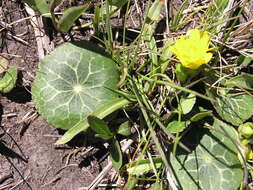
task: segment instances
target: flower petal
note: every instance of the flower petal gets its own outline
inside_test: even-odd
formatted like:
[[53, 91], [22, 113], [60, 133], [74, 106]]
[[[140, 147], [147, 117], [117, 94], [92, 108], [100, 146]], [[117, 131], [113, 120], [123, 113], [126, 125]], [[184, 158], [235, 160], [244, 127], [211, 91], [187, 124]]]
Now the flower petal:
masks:
[[207, 50], [209, 46], [210, 40], [210, 34], [209, 36], [208, 32], [205, 31], [205, 33], [204, 31], [201, 37], [201, 42], [200, 40], [202, 48], [206, 49]]
[[212, 53], [206, 53], [205, 57], [204, 60], [205, 58], [205, 63], [207, 63], [211, 60], [212, 56]]
[[196, 69], [200, 67], [202, 65], [208, 63], [211, 59], [212, 57], [212, 53], [208, 53], [209, 50], [210, 36], [208, 32], [202, 32], [202, 33], [197, 29], [192, 29], [187, 32], [186, 36], [183, 36], [178, 39], [173, 46], [170, 47], [170, 49], [176, 56], [180, 61], [183, 66], [192, 69]]
[[194, 29], [190, 30], [187, 32], [187, 36], [189, 36], [189, 39], [193, 40], [197, 40], [197, 42], [200, 38], [200, 31], [197, 29]]

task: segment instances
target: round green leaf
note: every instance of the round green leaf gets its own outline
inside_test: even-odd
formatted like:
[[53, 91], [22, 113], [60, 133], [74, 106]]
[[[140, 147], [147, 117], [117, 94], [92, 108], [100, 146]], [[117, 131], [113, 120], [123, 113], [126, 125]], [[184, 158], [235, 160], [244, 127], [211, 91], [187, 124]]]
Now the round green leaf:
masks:
[[51, 124], [58, 128], [67, 129], [71, 128], [81, 120], [85, 118], [97, 108], [107, 102], [116, 98], [116, 94], [108, 89], [116, 89], [119, 76], [117, 71], [115, 62], [106, 55], [100, 48], [89, 42], [81, 41], [83, 42], [66, 43], [58, 47], [41, 61], [36, 77], [35, 81], [32, 87], [32, 94], [33, 100], [40, 114]]
[[214, 130], [208, 132], [204, 132], [203, 129], [197, 129], [192, 134], [196, 140], [201, 139], [196, 148], [192, 153], [188, 154], [179, 154], [179, 153], [175, 156], [171, 154], [171, 165], [173, 168], [175, 180], [182, 189], [193, 190], [236, 190], [239, 186], [243, 179], [243, 172], [242, 167], [239, 160], [237, 156], [237, 150], [235, 146], [231, 141], [230, 138], [226, 137], [222, 132], [224, 132], [234, 139], [237, 139], [238, 137], [234, 129], [230, 126], [215, 118], [212, 126], [221, 132], [218, 132]]

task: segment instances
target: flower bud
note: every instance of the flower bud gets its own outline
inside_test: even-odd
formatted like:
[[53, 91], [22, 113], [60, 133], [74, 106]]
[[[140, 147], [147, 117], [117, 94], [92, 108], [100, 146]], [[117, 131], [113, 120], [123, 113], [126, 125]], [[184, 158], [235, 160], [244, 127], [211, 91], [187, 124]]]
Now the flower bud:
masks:
[[252, 138], [253, 132], [253, 123], [249, 122], [248, 122], [246, 123], [245, 123], [239, 126], [238, 131], [239, 133], [242, 137], [247, 139]]

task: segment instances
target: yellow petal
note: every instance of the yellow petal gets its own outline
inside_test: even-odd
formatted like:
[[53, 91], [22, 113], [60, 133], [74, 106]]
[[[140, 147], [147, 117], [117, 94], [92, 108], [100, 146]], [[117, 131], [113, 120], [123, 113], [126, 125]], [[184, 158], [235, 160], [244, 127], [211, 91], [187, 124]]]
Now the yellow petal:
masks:
[[187, 36], [189, 36], [189, 40], [190, 39], [198, 41], [200, 38], [200, 31], [197, 29], [193, 29], [191, 30], [190, 30], [187, 32]]
[[210, 37], [210, 35], [206, 32], [201, 33], [198, 29], [192, 29], [187, 32], [186, 36], [183, 36], [178, 39], [173, 46], [170, 47], [170, 49], [176, 56], [180, 61], [184, 67], [190, 68], [192, 69], [196, 69], [202, 65], [207, 63], [211, 60], [212, 56], [212, 53], [208, 53], [209, 49]]
[[210, 34], [209, 36], [208, 32], [205, 31], [205, 33], [204, 31], [201, 37], [201, 42], [200, 40], [202, 48], [207, 49], [208, 49], [210, 41]]
[[205, 58], [205, 63], [207, 63], [211, 60], [212, 56], [212, 53], [206, 53]]

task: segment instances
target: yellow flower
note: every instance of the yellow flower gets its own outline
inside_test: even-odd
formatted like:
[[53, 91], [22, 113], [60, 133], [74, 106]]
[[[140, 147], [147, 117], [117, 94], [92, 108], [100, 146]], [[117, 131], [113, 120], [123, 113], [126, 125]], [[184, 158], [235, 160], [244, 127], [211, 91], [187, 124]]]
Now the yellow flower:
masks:
[[177, 40], [176, 41], [175, 45], [171, 46], [170, 49], [177, 57], [185, 68], [196, 69], [200, 67], [202, 65], [208, 63], [211, 59], [212, 57], [212, 53], [208, 53], [209, 49], [210, 39], [210, 35], [205, 31], [206, 32], [201, 32], [197, 29], [192, 29], [187, 32], [186, 36], [182, 36]]

